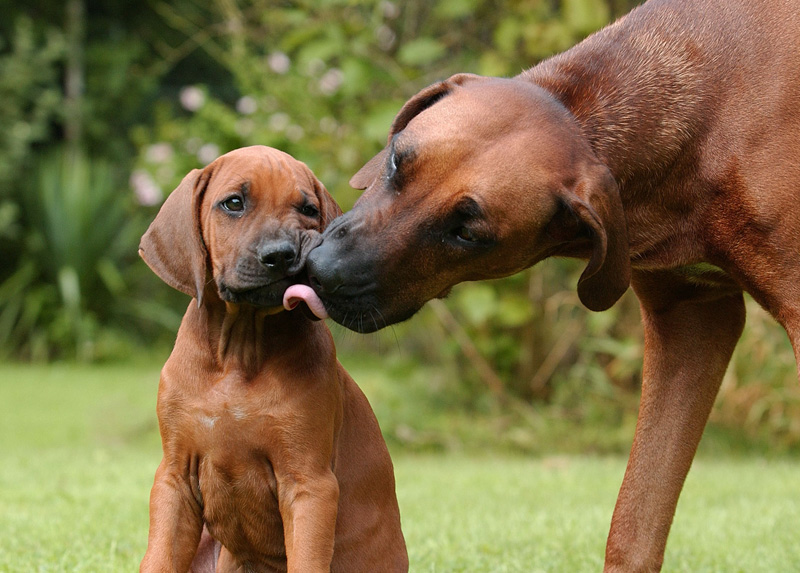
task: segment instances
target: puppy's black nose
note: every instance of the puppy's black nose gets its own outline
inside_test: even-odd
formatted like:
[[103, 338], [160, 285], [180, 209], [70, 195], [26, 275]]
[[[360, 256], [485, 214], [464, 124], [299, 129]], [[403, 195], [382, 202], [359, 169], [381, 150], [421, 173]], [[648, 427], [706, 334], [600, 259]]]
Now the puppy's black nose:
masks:
[[276, 241], [262, 244], [257, 253], [260, 261], [265, 267], [271, 271], [278, 273], [286, 272], [292, 265], [297, 257], [297, 251], [294, 244], [288, 241]]

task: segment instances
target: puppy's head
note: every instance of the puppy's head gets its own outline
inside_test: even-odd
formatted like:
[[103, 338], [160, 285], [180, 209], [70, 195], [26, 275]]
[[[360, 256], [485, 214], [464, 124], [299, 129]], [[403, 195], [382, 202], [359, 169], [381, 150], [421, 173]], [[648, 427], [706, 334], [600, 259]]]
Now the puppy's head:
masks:
[[301, 280], [307, 254], [319, 242], [319, 233], [342, 211], [307, 166], [282, 152], [262, 145], [235, 150], [222, 156], [203, 169], [190, 172], [170, 195], [141, 240], [139, 254], [152, 270], [169, 285], [197, 299], [199, 306], [208, 285], [214, 284], [220, 300], [232, 303], [247, 303], [261, 307], [280, 307], [285, 289]]

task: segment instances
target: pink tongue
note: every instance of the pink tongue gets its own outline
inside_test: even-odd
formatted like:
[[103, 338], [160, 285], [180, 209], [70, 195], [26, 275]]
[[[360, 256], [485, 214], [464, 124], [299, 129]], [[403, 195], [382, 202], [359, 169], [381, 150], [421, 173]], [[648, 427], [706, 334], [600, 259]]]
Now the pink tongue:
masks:
[[314, 315], [321, 319], [329, 318], [322, 302], [313, 290], [309, 286], [301, 284], [296, 284], [289, 287], [285, 292], [283, 300], [284, 307], [288, 310], [292, 310], [301, 302], [305, 302]]

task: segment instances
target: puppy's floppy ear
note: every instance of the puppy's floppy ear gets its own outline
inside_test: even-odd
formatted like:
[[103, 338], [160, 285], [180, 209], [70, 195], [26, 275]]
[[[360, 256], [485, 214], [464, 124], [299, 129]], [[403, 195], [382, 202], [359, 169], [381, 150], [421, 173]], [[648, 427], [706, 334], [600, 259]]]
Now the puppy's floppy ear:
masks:
[[588, 232], [592, 242], [592, 252], [589, 261], [578, 282], [578, 294], [581, 301], [589, 310], [600, 311], [610, 308], [628, 288], [631, 274], [626, 221], [616, 181], [605, 166], [600, 165], [592, 168], [590, 173], [578, 181], [572, 189], [567, 191], [562, 198]]
[[314, 182], [314, 188], [320, 207], [320, 232], [324, 231], [331, 222], [337, 217], [342, 214], [342, 210], [338, 204], [330, 194], [322, 183], [312, 173], [312, 178]]
[[148, 266], [168, 285], [197, 299], [199, 307], [201, 302], [206, 281], [207, 267], [207, 251], [202, 238], [200, 222], [200, 208], [209, 177], [204, 170], [195, 169], [185, 176], [179, 185], [167, 198], [156, 217], [141, 239], [139, 250], [139, 254]]
[[450, 93], [456, 86], [460, 86], [469, 81], [484, 79], [476, 74], [461, 73], [452, 76], [446, 80], [430, 85], [419, 92], [405, 103], [393, 121], [388, 138], [387, 146], [363, 166], [350, 180], [350, 185], [356, 189], [367, 189], [379, 175], [385, 163], [388, 152], [388, 144], [394, 135], [403, 130], [413, 118], [439, 101]]

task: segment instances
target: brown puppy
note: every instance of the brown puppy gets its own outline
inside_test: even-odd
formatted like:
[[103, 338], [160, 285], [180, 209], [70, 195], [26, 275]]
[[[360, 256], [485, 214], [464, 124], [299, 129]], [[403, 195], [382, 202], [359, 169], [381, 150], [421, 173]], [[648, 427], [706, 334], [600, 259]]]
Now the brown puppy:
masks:
[[332, 318], [351, 328], [366, 332], [409, 317], [429, 299], [445, 295], [456, 282], [506, 276], [554, 255], [589, 259], [578, 286], [581, 301], [592, 310], [609, 308], [631, 283], [640, 300], [645, 330], [643, 396], [631, 456], [612, 521], [606, 555], [606, 571], [658, 571], [677, 501], [725, 370], [744, 323], [743, 291], [747, 291], [785, 327], [800, 357], [800, 139], [800, 9], [785, 0], [651, 0], [569, 51], [508, 80], [460, 74], [423, 90], [406, 103], [394, 121], [386, 148], [351, 179], [354, 187], [367, 188], [351, 212], [333, 222], [308, 260], [309, 278]]
[[[193, 170], [169, 197], [140, 243], [140, 256], [166, 283], [194, 297], [183, 319], [172, 354], [162, 370], [157, 406], [164, 453], [151, 493], [149, 542], [141, 571], [215, 570], [220, 571], [360, 572], [408, 570], [396, 496], [392, 464], [376, 420], [364, 395], [337, 361], [333, 341], [324, 324], [283, 309], [284, 294], [304, 267], [306, 255], [327, 223], [341, 211], [308, 167], [284, 153], [260, 145], [227, 153], [202, 170]], [[204, 524], [221, 546], [206, 537], [193, 565]]]

